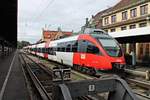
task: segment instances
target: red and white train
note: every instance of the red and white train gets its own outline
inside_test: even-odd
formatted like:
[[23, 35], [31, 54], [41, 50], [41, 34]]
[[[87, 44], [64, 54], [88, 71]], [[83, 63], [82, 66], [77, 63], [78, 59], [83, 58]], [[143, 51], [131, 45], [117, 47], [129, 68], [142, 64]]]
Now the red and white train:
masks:
[[55, 61], [62, 64], [68, 65], [77, 69], [80, 69], [85, 68], [90, 69], [93, 73], [93, 70], [104, 70], [121, 69], [125, 66], [125, 62], [124, 55], [118, 42], [110, 36], [104, 33], [102, 34], [81, 34], [74, 36], [72, 36], [65, 38], [44, 43], [37, 44], [26, 47], [25, 48], [29, 50], [27, 51], [33, 54], [50, 60]]

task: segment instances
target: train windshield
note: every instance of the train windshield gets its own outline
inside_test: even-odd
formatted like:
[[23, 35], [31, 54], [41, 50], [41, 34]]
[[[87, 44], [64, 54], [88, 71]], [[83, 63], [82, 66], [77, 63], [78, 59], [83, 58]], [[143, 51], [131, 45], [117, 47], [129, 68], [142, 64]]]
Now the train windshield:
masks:
[[121, 49], [117, 42], [113, 39], [111, 38], [101, 38], [97, 39], [99, 40], [103, 47], [110, 56], [117, 57], [122, 56]]

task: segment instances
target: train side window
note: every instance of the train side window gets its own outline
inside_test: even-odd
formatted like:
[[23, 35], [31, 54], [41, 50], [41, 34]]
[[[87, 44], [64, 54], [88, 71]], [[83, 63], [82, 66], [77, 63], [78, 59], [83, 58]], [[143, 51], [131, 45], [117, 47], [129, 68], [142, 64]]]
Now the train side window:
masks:
[[70, 52], [71, 48], [71, 45], [68, 43], [66, 47], [66, 52]]
[[56, 51], [58, 49], [55, 47], [53, 47], [53, 51]]
[[80, 52], [85, 53], [86, 51], [87, 45], [87, 41], [85, 40], [80, 40], [78, 41], [79, 45], [78, 48], [78, 52]]
[[50, 54], [50, 48], [48, 48], [48, 54]]
[[57, 53], [55, 51], [58, 49], [55, 47], [53, 47], [52, 50], [52, 55], [55, 55]]
[[40, 53], [42, 53], [42, 48], [40, 48]]
[[78, 48], [78, 41], [73, 41], [72, 46], [72, 52], [77, 52]]
[[57, 47], [57, 51], [60, 51], [60, 47]]
[[40, 54], [42, 50], [41, 49], [40, 47], [39, 50]]
[[35, 48], [35, 52], [37, 52], [37, 48]]
[[98, 54], [100, 54], [99, 48], [97, 47], [92, 43], [88, 41], [87, 46], [87, 53]]
[[47, 47], [45, 53], [48, 53], [48, 49]]
[[45, 53], [45, 48], [42, 48], [42, 53]]
[[65, 47], [61, 47], [61, 52], [65, 52]]
[[50, 48], [52, 47], [48, 48], [48, 52], [51, 56], [52, 52], [52, 48]]
[[40, 48], [38, 48], [38, 52], [40, 53]]

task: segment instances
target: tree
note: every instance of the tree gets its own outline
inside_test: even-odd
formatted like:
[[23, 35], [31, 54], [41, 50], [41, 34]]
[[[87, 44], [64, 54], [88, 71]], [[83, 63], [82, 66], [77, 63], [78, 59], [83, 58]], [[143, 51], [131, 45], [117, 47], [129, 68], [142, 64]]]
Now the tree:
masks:
[[20, 49], [26, 46], [30, 45], [30, 42], [26, 41], [20, 41], [22, 42], [18, 41], [17, 42], [17, 48]]

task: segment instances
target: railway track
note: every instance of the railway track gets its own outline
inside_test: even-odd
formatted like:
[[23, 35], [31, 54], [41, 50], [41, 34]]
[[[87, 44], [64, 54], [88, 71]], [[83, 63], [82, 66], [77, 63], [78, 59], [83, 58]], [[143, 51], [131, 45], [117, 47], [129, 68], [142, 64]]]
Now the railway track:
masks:
[[51, 87], [52, 89], [52, 78], [51, 74], [46, 72], [45, 70], [40, 67], [35, 63], [28, 58], [21, 54], [20, 56], [21, 62], [24, 66], [27, 66], [25, 67], [24, 67], [30, 77], [32, 81], [39, 93], [42, 99], [43, 100], [52, 100], [51, 95], [52, 97]]
[[[91, 76], [87, 75], [86, 75], [83, 73], [82, 73], [75, 71], [70, 72], [75, 75], [74, 76], [80, 77], [81, 81], [83, 79], [89, 79], [98, 78], [96, 77]], [[54, 62], [50, 62], [51, 65], [52, 63], [52, 66], [49, 66], [49, 64], [49, 63], [46, 62], [48, 61], [46, 61], [42, 59], [41, 59], [38, 64], [41, 64], [42, 66], [48, 66], [48, 67], [46, 67], [46, 70], [49, 70], [56, 66], [58, 66], [58, 64]], [[146, 90], [148, 86], [149, 88], [149, 84], [147, 84], [147, 85], [140, 81], [138, 82], [135, 80], [131, 79], [127, 79], [128, 84], [129, 83], [132, 83], [133, 85], [133, 83], [137, 85], [137, 86], [141, 86], [145, 87]], [[145, 100], [149, 100], [150, 98], [150, 97], [142, 93], [138, 92], [134, 89], [133, 91], [137, 96], [143, 100], [144, 99]], [[100, 100], [96, 98], [91, 96], [81, 96], [83, 97], [79, 97], [78, 100]], [[45, 65], [46, 63], [48, 64], [47, 65]], [[131, 88], [133, 88], [132, 85]], [[106, 76], [107, 78], [107, 75]]]
[[128, 69], [125, 69], [125, 71], [127, 75], [127, 77], [125, 79], [128, 84], [129, 84], [133, 91], [137, 96], [143, 100], [150, 100], [150, 81], [146, 80], [146, 74], [148, 77], [148, 73], [141, 71], [136, 71]]
[[[21, 63], [24, 64], [26, 66], [25, 70], [27, 71], [29, 75], [33, 82], [33, 83], [38, 91], [42, 99], [43, 100], [52, 100], [52, 94], [53, 82], [52, 77], [53, 73], [52, 75], [52, 71], [51, 69], [47, 69], [47, 67], [46, 67], [42, 64], [38, 65], [40, 64], [35, 63], [35, 61], [34, 61], [28, 57], [22, 54], [20, 55]], [[99, 100], [91, 96], [81, 96], [83, 97], [79, 97], [75, 100]], [[87, 79], [91, 78], [90, 77], [82, 76], [82, 78]], [[57, 66], [57, 64], [54, 64], [50, 67], [53, 68]], [[77, 75], [79, 73], [72, 71], [73, 74]]]
[[146, 82], [142, 81], [136, 79], [126, 78], [127, 84], [128, 82], [130, 86], [135, 94], [140, 98], [144, 100], [150, 100], [150, 82]]

